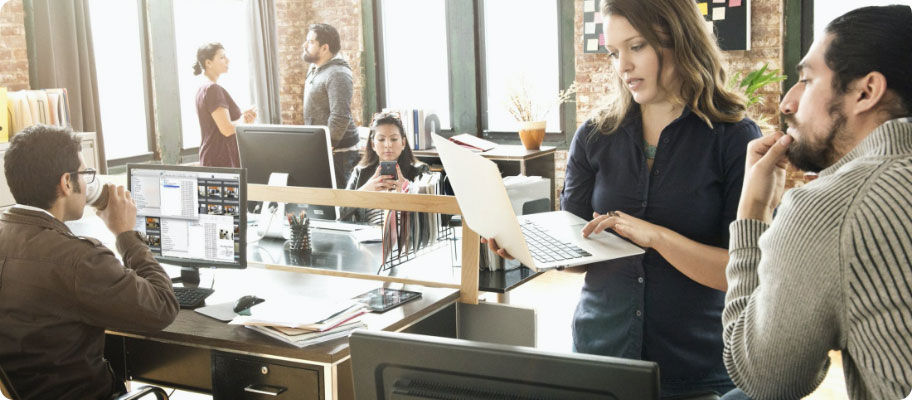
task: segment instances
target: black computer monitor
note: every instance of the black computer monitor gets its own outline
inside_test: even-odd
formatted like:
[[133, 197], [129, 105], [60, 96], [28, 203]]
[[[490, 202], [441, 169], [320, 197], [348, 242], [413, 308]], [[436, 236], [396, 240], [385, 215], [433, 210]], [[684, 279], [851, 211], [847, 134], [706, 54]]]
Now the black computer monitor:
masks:
[[659, 367], [654, 362], [572, 353], [555, 353], [529, 348], [411, 334], [357, 330], [350, 336], [350, 345], [355, 397], [377, 399], [438, 399], [445, 398], [476, 399], [499, 398], [522, 399], [659, 399]]
[[[276, 125], [244, 125], [236, 128], [240, 157], [241, 167], [247, 169], [249, 183], [268, 184], [270, 175], [276, 172], [288, 174], [288, 186], [323, 188], [336, 189], [330, 134], [326, 126]], [[336, 220], [337, 208], [332, 206], [301, 205], [297, 208], [305, 208], [309, 218]], [[286, 213], [295, 211], [296, 205], [286, 205]]]
[[205, 267], [232, 268], [246, 268], [246, 229], [247, 225], [246, 200], [246, 174], [243, 169], [142, 164], [127, 164], [128, 187], [136, 204], [137, 212], [136, 229], [144, 234], [148, 245], [154, 256], [159, 262], [183, 267], [180, 282], [192, 284], [199, 283], [198, 268]]

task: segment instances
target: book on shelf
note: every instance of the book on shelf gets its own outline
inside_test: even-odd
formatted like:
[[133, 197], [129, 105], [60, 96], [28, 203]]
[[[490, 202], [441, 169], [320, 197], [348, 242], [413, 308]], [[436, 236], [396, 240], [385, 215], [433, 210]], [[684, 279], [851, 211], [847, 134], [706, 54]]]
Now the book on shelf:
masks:
[[0, 87], [0, 143], [8, 142], [10, 137], [9, 113], [7, 103], [8, 103], [7, 96], [7, 87]]
[[384, 108], [382, 112], [394, 112], [399, 114], [405, 133], [407, 140], [407, 145], [414, 150], [424, 150], [432, 147], [430, 132], [426, 126], [426, 114], [431, 114], [422, 109], [412, 108]]
[[8, 117], [7, 126], [3, 127], [7, 130], [7, 140], [16, 133], [32, 125], [43, 124], [65, 127], [70, 126], [69, 104], [66, 89], [23, 90], [6, 93], [6, 100], [5, 105], [0, 102], [1, 109], [7, 113]]

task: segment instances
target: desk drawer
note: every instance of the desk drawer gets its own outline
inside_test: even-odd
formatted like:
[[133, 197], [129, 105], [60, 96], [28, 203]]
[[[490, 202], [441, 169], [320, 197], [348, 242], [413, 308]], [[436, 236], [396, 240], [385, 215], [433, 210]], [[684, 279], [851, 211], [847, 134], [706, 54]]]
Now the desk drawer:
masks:
[[320, 395], [323, 391], [319, 370], [275, 361], [224, 353], [213, 353], [213, 398], [221, 400], [232, 399], [318, 399], [325, 398]]

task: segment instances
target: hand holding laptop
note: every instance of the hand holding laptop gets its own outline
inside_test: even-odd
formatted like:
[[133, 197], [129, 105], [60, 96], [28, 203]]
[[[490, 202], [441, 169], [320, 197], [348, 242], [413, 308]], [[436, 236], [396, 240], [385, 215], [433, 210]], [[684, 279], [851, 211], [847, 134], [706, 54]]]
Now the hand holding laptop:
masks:
[[[596, 212], [593, 213], [593, 219], [584, 226], [582, 230], [582, 234], [583, 238], [587, 238], [591, 235], [610, 229], [620, 236], [629, 239], [640, 247], [651, 248], [656, 241], [660, 239], [662, 227], [648, 222], [619, 211], [611, 211], [603, 215]], [[498, 246], [495, 239], [481, 238], [481, 242], [487, 244], [490, 250], [503, 258], [510, 260], [515, 259], [506, 250]]]
[[481, 243], [488, 244], [488, 248], [493, 252], [497, 254], [501, 257], [508, 260], [512, 260], [515, 258], [509, 254], [506, 249], [500, 248], [497, 244], [496, 240], [492, 238], [490, 239], [482, 237], [481, 239]]
[[595, 232], [593, 228], [586, 239], [582, 234], [586, 221], [566, 211], [554, 211], [517, 217], [514, 213], [498, 168], [494, 163], [437, 135], [432, 135], [441, 160], [458, 202], [464, 223], [484, 238], [493, 251], [505, 258], [514, 257], [532, 270], [538, 270], [589, 264], [595, 262], [642, 254], [644, 250], [609, 232]]

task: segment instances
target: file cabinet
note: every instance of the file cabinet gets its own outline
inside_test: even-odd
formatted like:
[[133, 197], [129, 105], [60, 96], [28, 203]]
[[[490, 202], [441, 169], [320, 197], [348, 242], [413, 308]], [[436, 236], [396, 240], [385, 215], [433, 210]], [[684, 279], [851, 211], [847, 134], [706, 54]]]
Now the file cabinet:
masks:
[[311, 369], [302, 364], [293, 364], [280, 361], [220, 352], [213, 352], [213, 361], [212, 390], [213, 398], [224, 399], [261, 399], [265, 398], [314, 400], [321, 399], [320, 390], [320, 372], [316, 369]]

